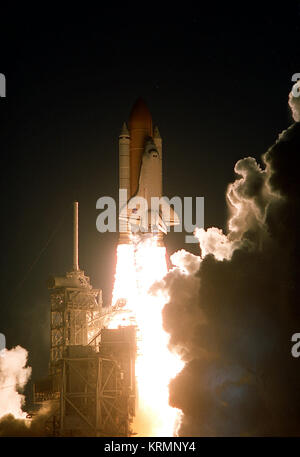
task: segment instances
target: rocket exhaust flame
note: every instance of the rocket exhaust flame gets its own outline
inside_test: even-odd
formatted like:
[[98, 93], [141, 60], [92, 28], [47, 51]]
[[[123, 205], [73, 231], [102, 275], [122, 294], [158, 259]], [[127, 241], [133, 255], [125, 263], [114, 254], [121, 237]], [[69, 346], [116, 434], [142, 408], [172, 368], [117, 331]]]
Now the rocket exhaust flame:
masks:
[[162, 310], [166, 301], [166, 297], [150, 295], [149, 290], [153, 283], [163, 278], [167, 272], [166, 253], [165, 247], [159, 246], [154, 237], [138, 243], [128, 244], [120, 244], [117, 249], [117, 261], [115, 283], [113, 293], [113, 306], [117, 306], [121, 299], [126, 303], [112, 318], [108, 324], [109, 328], [115, 328], [119, 326], [136, 325], [137, 331], [137, 348], [136, 371], [138, 398], [137, 412], [135, 421], [133, 425], [134, 431], [140, 436], [173, 436], [179, 417], [179, 410], [172, 408], [169, 404], [169, 393], [168, 386], [170, 381], [183, 368], [183, 363], [176, 354], [170, 352], [168, 348], [169, 338], [168, 334], [164, 331], [162, 321]]

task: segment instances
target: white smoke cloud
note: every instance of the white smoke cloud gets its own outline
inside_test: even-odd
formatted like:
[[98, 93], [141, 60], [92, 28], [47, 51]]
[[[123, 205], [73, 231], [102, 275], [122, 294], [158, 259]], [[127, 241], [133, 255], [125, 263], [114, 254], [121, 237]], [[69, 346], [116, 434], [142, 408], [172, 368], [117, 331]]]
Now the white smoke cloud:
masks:
[[195, 236], [198, 238], [200, 246], [202, 259], [209, 254], [213, 254], [217, 260], [230, 259], [234, 248], [234, 243], [229, 240], [222, 230], [215, 227], [213, 227], [206, 230], [197, 228], [195, 231]]
[[300, 80], [298, 80], [294, 85], [289, 95], [289, 100], [288, 102], [291, 109], [293, 118], [296, 122], [300, 122]]
[[281, 198], [279, 194], [272, 191], [268, 183], [268, 177], [270, 173], [267, 165], [264, 171], [259, 165], [254, 158], [248, 157], [238, 161], [235, 166], [234, 171], [240, 177], [228, 186], [226, 197], [229, 211], [228, 228], [228, 233], [225, 235], [221, 229], [213, 227], [206, 230], [197, 228], [194, 235], [199, 239], [202, 259], [209, 254], [213, 254], [216, 259], [220, 261], [225, 259], [230, 260], [234, 251], [244, 246], [250, 249], [256, 249], [267, 236], [265, 221], [268, 207], [270, 203]]
[[0, 353], [0, 436], [46, 436], [46, 422], [49, 416], [52, 412], [52, 408], [51, 404], [46, 404], [38, 411], [34, 415], [32, 419], [26, 418], [27, 413], [22, 410], [25, 402], [25, 397], [21, 392], [30, 378], [32, 369], [27, 364], [28, 352], [20, 346], [18, 346], [10, 350], [4, 348]]
[[24, 395], [18, 392], [25, 386], [31, 375], [31, 367], [26, 366], [28, 354], [26, 350], [20, 346], [10, 349], [12, 350], [4, 349], [0, 352], [0, 419], [7, 414], [11, 414], [16, 418], [22, 419], [26, 417], [26, 413], [22, 409], [25, 400]]
[[193, 255], [192, 253], [188, 252], [183, 249], [181, 249], [173, 254], [170, 258], [171, 261], [174, 266], [187, 273], [192, 274], [196, 273], [199, 269], [200, 263], [201, 260], [199, 256]]

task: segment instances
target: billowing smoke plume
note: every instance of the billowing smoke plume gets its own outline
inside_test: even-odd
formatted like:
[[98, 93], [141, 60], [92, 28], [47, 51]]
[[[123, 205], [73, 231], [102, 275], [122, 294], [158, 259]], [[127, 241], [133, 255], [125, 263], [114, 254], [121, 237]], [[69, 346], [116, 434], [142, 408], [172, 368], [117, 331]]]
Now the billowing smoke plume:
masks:
[[46, 405], [31, 419], [27, 418], [27, 413], [23, 410], [25, 401], [25, 396], [21, 393], [31, 375], [31, 367], [27, 367], [27, 360], [28, 354], [26, 350], [20, 346], [18, 346], [10, 350], [5, 349], [0, 351], [0, 436], [45, 436], [45, 423], [50, 412], [50, 408]]
[[12, 414], [8, 414], [0, 418], [0, 437], [34, 437], [53, 436], [53, 431], [48, 419], [51, 417], [53, 410], [53, 406], [45, 404], [37, 413], [30, 418], [21, 419], [16, 417]]
[[7, 414], [12, 414], [17, 418], [25, 418], [26, 414], [22, 409], [24, 402], [24, 395], [18, 392], [23, 389], [31, 375], [31, 368], [26, 366], [28, 353], [25, 349], [20, 346], [18, 346], [10, 350], [5, 349], [0, 352], [0, 419]]
[[[163, 286], [170, 298], [163, 311], [165, 329], [170, 333], [170, 345], [179, 351], [186, 362], [184, 369], [170, 384], [170, 401], [173, 406], [182, 409], [183, 415], [179, 436], [192, 436], [300, 435], [300, 360], [291, 356], [291, 336], [300, 330], [299, 294], [300, 280], [298, 271], [299, 247], [299, 171], [296, 165], [300, 150], [300, 123], [295, 123], [280, 135], [277, 141], [263, 156], [263, 169], [250, 157], [241, 160], [234, 166], [238, 179], [227, 188], [227, 200], [229, 211], [227, 235], [217, 228], [196, 230], [196, 235], [199, 239], [201, 256], [197, 258], [181, 250], [171, 258], [175, 266], [165, 278]], [[299, 102], [290, 97], [290, 103], [297, 121]]]
[[300, 80], [298, 80], [294, 85], [292, 90], [289, 95], [289, 105], [291, 109], [293, 117], [293, 118], [296, 122], [300, 122]]

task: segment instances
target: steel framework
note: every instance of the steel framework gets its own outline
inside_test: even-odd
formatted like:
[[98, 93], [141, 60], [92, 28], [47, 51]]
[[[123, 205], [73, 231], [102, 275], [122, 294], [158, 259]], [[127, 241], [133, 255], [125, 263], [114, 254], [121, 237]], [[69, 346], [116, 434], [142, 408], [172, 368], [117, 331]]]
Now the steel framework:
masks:
[[102, 300], [102, 296], [101, 289], [93, 289], [89, 282], [89, 278], [84, 275], [84, 271], [74, 271], [61, 278], [51, 278], [48, 284], [50, 289], [52, 289], [50, 301], [51, 301], [50, 338], [50, 373], [55, 374], [57, 361], [63, 358], [66, 348], [70, 345], [87, 345], [94, 337], [99, 332]]
[[[104, 341], [99, 353], [95, 353], [92, 347], [88, 356], [83, 355], [87, 348], [77, 347], [69, 347], [69, 353], [73, 357], [66, 357], [61, 360], [60, 407], [60, 435], [106, 436], [128, 436], [132, 435], [131, 423], [135, 413], [135, 379], [134, 368], [135, 350], [134, 329], [128, 327], [123, 329], [111, 330], [104, 330], [101, 336]], [[113, 350], [107, 350], [111, 343], [111, 335], [113, 334], [115, 346]], [[111, 356], [105, 358], [104, 353]], [[121, 352], [119, 346], [123, 346]], [[82, 357], [78, 356], [82, 351]]]
[[90, 280], [79, 267], [78, 260], [78, 203], [74, 202], [73, 270], [62, 277], [51, 277], [48, 282], [51, 306], [50, 333], [50, 353], [49, 376], [34, 385], [34, 401], [50, 407], [51, 413], [47, 421], [47, 435], [75, 436], [128, 436], [132, 434], [131, 423], [135, 413], [135, 373], [136, 341], [135, 327], [131, 326], [110, 330], [103, 328], [109, 319], [125, 303], [120, 303], [104, 312], [102, 308], [102, 290], [91, 287]]

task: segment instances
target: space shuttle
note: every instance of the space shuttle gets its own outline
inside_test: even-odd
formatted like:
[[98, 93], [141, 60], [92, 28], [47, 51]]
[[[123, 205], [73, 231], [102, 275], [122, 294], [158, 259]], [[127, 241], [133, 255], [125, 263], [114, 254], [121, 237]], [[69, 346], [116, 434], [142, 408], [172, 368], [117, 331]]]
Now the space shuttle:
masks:
[[167, 233], [170, 226], [178, 225], [180, 222], [177, 214], [162, 195], [162, 140], [157, 126], [153, 130], [151, 114], [143, 99], [139, 98], [135, 103], [131, 111], [128, 125], [124, 122], [119, 139], [119, 187], [120, 205], [119, 220], [120, 236], [119, 243], [130, 243], [133, 234], [141, 238], [155, 236], [159, 244], [163, 244], [163, 235]]

